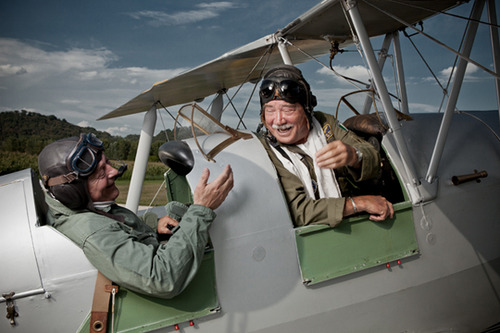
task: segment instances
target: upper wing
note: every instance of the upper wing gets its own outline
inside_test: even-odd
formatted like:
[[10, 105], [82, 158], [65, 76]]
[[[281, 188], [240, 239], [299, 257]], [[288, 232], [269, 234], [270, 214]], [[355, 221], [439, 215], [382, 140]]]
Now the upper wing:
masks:
[[[325, 0], [302, 15], [275, 34], [269, 35], [225, 54], [218, 58], [168, 80], [156, 83], [149, 89], [113, 111], [103, 116], [98, 120], [112, 118], [146, 111], [154, 107], [169, 106], [187, 103], [212, 95], [224, 89], [228, 89], [240, 84], [259, 80], [263, 72], [273, 66], [284, 62], [276, 46], [281, 37], [293, 43], [293, 47], [288, 47], [288, 51], [294, 64], [305, 62], [311, 58], [329, 53], [331, 42], [336, 41], [343, 47], [353, 42], [350, 24], [347, 20], [340, 0]], [[456, 6], [457, 0], [358, 0], [357, 4], [366, 29], [370, 37], [392, 32], [404, 26], [402, 22], [393, 18], [394, 16], [405, 22], [413, 24], [437, 13]]]

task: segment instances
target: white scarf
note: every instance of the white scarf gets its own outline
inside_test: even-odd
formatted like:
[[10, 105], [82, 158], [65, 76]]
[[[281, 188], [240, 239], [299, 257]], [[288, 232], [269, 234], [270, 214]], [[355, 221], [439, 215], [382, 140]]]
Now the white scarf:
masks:
[[95, 208], [104, 211], [109, 210], [109, 207], [114, 204], [115, 204], [115, 201], [105, 201], [101, 202], [93, 202], [94, 209]]
[[[304, 185], [307, 194], [309, 198], [315, 198], [312, 182], [312, 179], [307, 168], [301, 160], [301, 155], [288, 150], [285, 146], [281, 146], [290, 159], [290, 160], [283, 156], [273, 147], [275, 154], [285, 167], [288, 170], [298, 177]], [[332, 197], [337, 198], [341, 197], [341, 192], [334, 173], [334, 169], [319, 168], [315, 162], [314, 163], [314, 168], [318, 184], [319, 197], [322, 198]], [[312, 128], [305, 143], [296, 145], [313, 159], [314, 161], [316, 152], [327, 144], [325, 137], [320, 124], [314, 117], [312, 120]]]

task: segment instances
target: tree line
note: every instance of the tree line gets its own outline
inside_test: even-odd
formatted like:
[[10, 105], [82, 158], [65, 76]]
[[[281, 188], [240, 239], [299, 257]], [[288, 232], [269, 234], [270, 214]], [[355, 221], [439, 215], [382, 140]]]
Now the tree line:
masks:
[[[37, 156], [46, 145], [60, 139], [90, 132], [95, 134], [103, 143], [108, 157], [125, 161], [134, 161], [140, 135], [129, 135], [125, 137], [115, 136], [103, 131], [99, 131], [91, 127], [81, 127], [70, 123], [53, 115], [43, 115], [38, 113], [23, 110], [0, 112], [0, 175], [28, 168], [38, 171]], [[149, 156], [150, 162], [159, 162], [158, 153], [159, 147], [168, 140], [173, 140], [175, 134], [169, 129], [159, 133], [154, 137]]]

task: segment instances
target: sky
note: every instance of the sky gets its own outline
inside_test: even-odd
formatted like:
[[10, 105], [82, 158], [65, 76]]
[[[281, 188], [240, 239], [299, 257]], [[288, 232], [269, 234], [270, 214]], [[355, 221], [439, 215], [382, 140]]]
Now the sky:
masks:
[[[0, 6], [0, 111], [25, 110], [55, 116], [81, 126], [89, 126], [120, 136], [140, 133], [144, 115], [140, 114], [100, 121], [96, 120], [148, 89], [156, 82], [168, 79], [220, 56], [229, 51], [272, 33], [285, 26], [317, 3], [317, 0], [262, 0], [203, 2], [197, 1], [149, 0], [137, 1], [127, 0], [113, 1], [89, 0], [80, 2], [48, 0], [44, 1], [27, 0], [23, 1], [1, 1]], [[411, 48], [407, 39], [401, 36], [411, 113], [438, 111], [443, 95], [432, 75]], [[340, 80], [314, 61], [300, 66], [318, 100], [318, 109], [334, 113], [341, 95], [354, 90], [353, 86]], [[490, 110], [498, 108], [493, 78], [480, 68], [469, 65], [464, 86], [457, 107], [466, 110]], [[440, 16], [425, 21], [423, 30], [457, 50], [466, 22], [450, 16]], [[445, 86], [455, 55], [418, 35], [412, 38], [418, 44], [435, 74]], [[334, 67], [339, 73], [367, 81], [368, 76], [363, 60], [352, 45], [348, 51], [335, 57]], [[488, 28], [481, 24], [471, 57], [487, 68], [493, 69]], [[258, 122], [259, 107], [258, 98], [254, 97], [247, 112], [249, 128], [253, 130]], [[156, 126], [156, 131], [173, 126], [169, 115], [164, 113], [158, 118], [163, 121]], [[470, 2], [452, 11], [457, 14], [468, 16], [471, 6]], [[389, 57], [383, 75], [389, 77], [393, 74], [392, 57]], [[375, 50], [381, 46], [382, 37], [371, 40]], [[167, 108], [174, 115], [179, 106]], [[202, 106], [206, 108], [210, 102], [207, 98]], [[321, 61], [328, 64], [328, 57], [322, 57]], [[394, 91], [394, 84], [388, 84], [389, 90]]]

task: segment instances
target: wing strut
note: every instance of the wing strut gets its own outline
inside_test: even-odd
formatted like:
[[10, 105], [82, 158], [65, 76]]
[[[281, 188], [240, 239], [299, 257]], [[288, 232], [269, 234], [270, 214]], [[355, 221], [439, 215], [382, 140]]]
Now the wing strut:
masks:
[[393, 33], [394, 49], [395, 58], [396, 62], [397, 76], [397, 80], [399, 88], [399, 93], [400, 93], [399, 97], [401, 101], [401, 113], [408, 115], [409, 113], [408, 101], [405, 80], [403, 65], [402, 54], [400, 45], [399, 32], [397, 31]]
[[137, 149], [134, 166], [132, 173], [130, 185], [126, 203], [126, 208], [136, 213], [137, 213], [138, 208], [146, 171], [149, 154], [152, 143], [157, 118], [156, 107], [156, 102], [145, 115]]
[[280, 40], [278, 43], [278, 48], [282, 58], [285, 65], [293, 65], [292, 61], [290, 56], [286, 45], [286, 41], [284, 39], [280, 39]]
[[[488, 13], [490, 25], [490, 36], [492, 48], [492, 54], [494, 66], [494, 70], [497, 74], [499, 73], [500, 63], [499, 54], [500, 56], [499, 38], [497, 24], [496, 8], [495, 4], [495, 0], [487, 0], [488, 8]], [[497, 95], [497, 103], [499, 110], [499, 119], [500, 117], [500, 80], [497, 76], [496, 82], [495, 80], [496, 85]]]
[[436, 174], [446, 141], [447, 136], [455, 109], [463, 80], [465, 75], [465, 71], [468, 63], [466, 59], [470, 56], [471, 51], [477, 30], [478, 24], [484, 5], [484, 0], [476, 0], [472, 10], [472, 17], [466, 37], [462, 53], [465, 57], [460, 57], [458, 62], [457, 69], [451, 92], [449, 97], [447, 106], [445, 111], [443, 117], [434, 149], [431, 158], [430, 164], [425, 178], [428, 183], [433, 183], [436, 178]]
[[408, 149], [401, 132], [401, 128], [396, 115], [386, 86], [384, 81], [366, 30], [363, 24], [356, 1], [343, 0], [343, 3], [351, 19], [365, 54], [369, 66], [372, 73], [375, 86], [382, 102], [387, 119], [394, 136], [395, 141], [403, 162], [407, 175], [407, 179], [414, 185], [419, 185], [419, 181], [416, 176], [415, 168], [408, 152]]
[[[392, 39], [392, 34], [388, 33], [385, 37], [380, 51], [379, 53], [378, 64], [380, 70], [383, 70], [387, 56], [388, 52]], [[372, 96], [368, 95], [367, 94], [365, 101], [363, 109], [361, 113], [362, 114], [369, 114], [370, 112], [373, 101]], [[372, 82], [369, 87], [372, 88], [373, 84]]]

